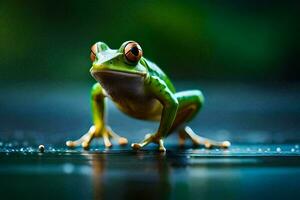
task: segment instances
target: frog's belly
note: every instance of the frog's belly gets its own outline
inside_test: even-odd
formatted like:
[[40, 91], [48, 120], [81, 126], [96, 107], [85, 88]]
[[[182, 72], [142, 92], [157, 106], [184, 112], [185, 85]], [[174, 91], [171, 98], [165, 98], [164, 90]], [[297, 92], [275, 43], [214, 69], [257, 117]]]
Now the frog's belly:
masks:
[[93, 73], [93, 77], [99, 82], [109, 96], [121, 111], [133, 117], [141, 119], [154, 120], [159, 120], [161, 115], [162, 110], [162, 106], [160, 102], [156, 99], [151, 96], [146, 94], [144, 86], [144, 77], [138, 74], [132, 74], [121, 72], [110, 71], [106, 70], [106, 71], [97, 72]]

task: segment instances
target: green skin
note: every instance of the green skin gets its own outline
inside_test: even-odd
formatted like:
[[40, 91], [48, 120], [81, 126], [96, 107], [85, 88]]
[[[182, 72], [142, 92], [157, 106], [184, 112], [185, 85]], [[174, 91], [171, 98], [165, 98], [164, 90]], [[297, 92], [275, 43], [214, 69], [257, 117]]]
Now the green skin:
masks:
[[98, 137], [103, 137], [105, 146], [108, 147], [112, 146], [109, 138], [117, 138], [120, 144], [127, 144], [127, 139], [119, 136], [110, 129], [105, 123], [105, 97], [110, 98], [122, 112], [132, 117], [143, 120], [155, 120], [160, 122], [158, 130], [152, 134], [147, 134], [144, 140], [139, 143], [134, 143], [131, 145], [133, 149], [140, 149], [150, 143], [157, 143], [160, 151], [166, 151], [163, 141], [170, 133], [176, 130], [179, 132], [180, 145], [184, 143], [185, 138], [190, 138], [195, 145], [204, 145], [208, 148], [214, 146], [229, 148], [230, 144], [228, 141], [218, 142], [196, 135], [191, 128], [184, 125], [188, 122], [196, 115], [203, 105], [204, 99], [201, 91], [197, 90], [192, 90], [176, 92], [172, 83], [166, 75], [157, 65], [142, 57], [134, 64], [128, 62], [125, 57], [124, 53], [124, 49], [127, 44], [134, 41], [128, 41], [123, 43], [119, 49], [115, 50], [110, 49], [105, 43], [101, 42], [96, 43], [96, 48], [95, 59], [90, 70], [91, 74], [97, 81], [92, 88], [91, 93], [91, 101], [94, 124], [86, 134], [76, 141], [67, 141], [67, 146], [71, 147], [75, 147], [80, 145], [84, 148], [88, 148], [93, 138]]

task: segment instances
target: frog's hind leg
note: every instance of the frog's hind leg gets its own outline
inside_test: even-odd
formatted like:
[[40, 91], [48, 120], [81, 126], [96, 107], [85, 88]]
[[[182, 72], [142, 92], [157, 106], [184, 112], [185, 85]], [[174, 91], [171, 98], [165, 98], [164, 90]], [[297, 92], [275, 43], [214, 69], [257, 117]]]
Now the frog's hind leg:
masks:
[[175, 130], [179, 130], [179, 144], [182, 145], [184, 144], [186, 138], [190, 138], [192, 141], [194, 145], [203, 145], [207, 148], [216, 147], [227, 148], [231, 145], [229, 141], [224, 141], [220, 142], [209, 139], [199, 136], [196, 134], [194, 132], [190, 127], [184, 125], [188, 122], [195, 117], [195, 116], [199, 111], [203, 105], [204, 101], [204, 98], [200, 90], [192, 90], [188, 91], [187, 91], [179, 92], [175, 94], [179, 103], [179, 106], [176, 117], [169, 133], [170, 133]]
[[194, 132], [189, 126], [185, 126], [185, 127], [179, 130], [180, 143], [183, 144], [186, 137], [186, 136], [190, 138], [192, 141], [194, 145], [203, 145], [207, 148], [218, 147], [223, 148], [227, 148], [231, 145], [229, 141], [217, 141], [213, 140], [203, 137], [200, 136], [195, 133]]

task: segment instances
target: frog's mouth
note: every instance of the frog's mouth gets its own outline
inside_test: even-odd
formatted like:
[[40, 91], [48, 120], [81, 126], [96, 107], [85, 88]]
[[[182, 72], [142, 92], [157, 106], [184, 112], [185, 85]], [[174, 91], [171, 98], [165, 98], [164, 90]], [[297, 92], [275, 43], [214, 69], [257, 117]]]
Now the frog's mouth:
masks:
[[145, 78], [146, 74], [137, 72], [132, 73], [130, 72], [119, 71], [113, 70], [104, 70], [96, 71], [92, 70], [91, 73], [92, 76], [99, 82], [103, 84], [109, 83], [110, 82], [119, 81], [120, 83], [124, 81], [129, 82], [133, 82]]

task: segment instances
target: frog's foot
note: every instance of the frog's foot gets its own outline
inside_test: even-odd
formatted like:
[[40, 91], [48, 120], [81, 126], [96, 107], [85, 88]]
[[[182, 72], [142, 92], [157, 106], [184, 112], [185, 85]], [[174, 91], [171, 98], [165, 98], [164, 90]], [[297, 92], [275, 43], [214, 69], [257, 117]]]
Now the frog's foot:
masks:
[[112, 138], [117, 139], [120, 145], [126, 145], [128, 142], [126, 138], [120, 136], [115, 133], [108, 127], [104, 128], [102, 131], [98, 131], [95, 127], [96, 126], [92, 126], [87, 133], [77, 140], [73, 141], [67, 141], [66, 144], [68, 147], [73, 148], [78, 146], [82, 146], [84, 149], [88, 149], [90, 146], [90, 144], [93, 139], [98, 137], [102, 137], [104, 142], [104, 145], [107, 147], [111, 147], [112, 145], [111, 141], [110, 143], [110, 138]]
[[145, 138], [142, 142], [138, 143], [132, 143], [131, 147], [135, 150], [138, 150], [146, 146], [151, 143], [155, 143], [159, 145], [159, 146], [158, 150], [164, 152], [166, 151], [166, 148], [164, 147], [164, 143], [162, 138], [158, 138], [155, 134], [151, 135], [153, 134], [147, 134], [145, 137]]
[[95, 136], [96, 134], [96, 130], [95, 126], [92, 126], [87, 133], [82, 136], [82, 137], [77, 140], [73, 141], [67, 141], [66, 144], [68, 147], [73, 148], [81, 145], [84, 149], [88, 149], [89, 146], [92, 140]]
[[213, 140], [199, 136], [196, 134], [194, 132], [190, 127], [187, 126], [179, 132], [179, 144], [182, 145], [183, 145], [186, 137], [189, 137], [192, 141], [194, 145], [203, 145], [207, 148], [219, 147], [222, 148], [229, 148], [231, 144], [229, 141], [221, 141], [221, 142]]
[[104, 137], [103, 135], [104, 141], [105, 144], [105, 140], [108, 140], [109, 143], [109, 138], [112, 138], [118, 140], [119, 145], [126, 145], [128, 144], [128, 140], [124, 137], [122, 137], [114, 132], [111, 128], [107, 126], [105, 131], [106, 133]]

